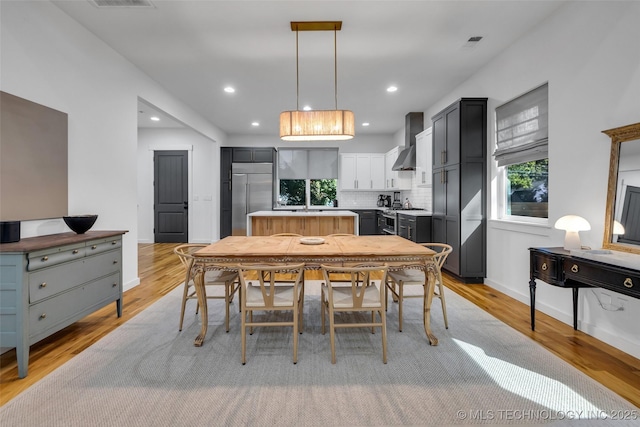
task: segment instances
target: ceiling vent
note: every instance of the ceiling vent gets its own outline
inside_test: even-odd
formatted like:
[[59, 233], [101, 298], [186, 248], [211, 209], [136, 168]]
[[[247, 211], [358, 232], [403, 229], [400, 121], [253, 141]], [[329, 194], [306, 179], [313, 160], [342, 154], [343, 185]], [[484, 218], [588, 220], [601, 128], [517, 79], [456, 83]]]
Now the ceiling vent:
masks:
[[467, 41], [462, 47], [463, 50], [470, 50], [475, 48], [483, 38], [482, 36], [472, 36], [474, 37], [470, 37]]
[[148, 0], [91, 0], [89, 1], [99, 8], [124, 8], [122, 7], [131, 8], [141, 8], [143, 7], [152, 8], [156, 7]]

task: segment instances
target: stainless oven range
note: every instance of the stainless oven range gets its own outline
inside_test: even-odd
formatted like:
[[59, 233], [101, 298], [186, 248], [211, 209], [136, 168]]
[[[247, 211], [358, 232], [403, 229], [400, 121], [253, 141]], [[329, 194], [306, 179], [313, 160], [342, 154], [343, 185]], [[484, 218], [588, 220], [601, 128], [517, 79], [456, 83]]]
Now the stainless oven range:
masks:
[[383, 231], [385, 234], [389, 234], [393, 235], [397, 234], [396, 226], [397, 220], [397, 211], [392, 209], [384, 210], [382, 215], [384, 219], [384, 224]]
[[384, 219], [385, 223], [382, 231], [386, 234], [391, 234], [396, 235], [398, 231], [398, 214], [403, 211], [410, 210], [425, 210], [422, 208], [398, 209], [395, 209], [391, 208], [393, 209], [388, 209], [383, 211], [382, 215]]

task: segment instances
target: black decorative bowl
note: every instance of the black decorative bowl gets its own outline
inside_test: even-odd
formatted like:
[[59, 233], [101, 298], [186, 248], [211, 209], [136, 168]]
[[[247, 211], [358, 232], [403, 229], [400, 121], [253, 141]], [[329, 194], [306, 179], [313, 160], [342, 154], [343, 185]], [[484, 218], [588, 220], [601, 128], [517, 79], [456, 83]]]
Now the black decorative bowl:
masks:
[[64, 216], [63, 219], [64, 221], [71, 230], [78, 234], [83, 234], [91, 228], [94, 224], [97, 219], [98, 215], [78, 215], [76, 216]]

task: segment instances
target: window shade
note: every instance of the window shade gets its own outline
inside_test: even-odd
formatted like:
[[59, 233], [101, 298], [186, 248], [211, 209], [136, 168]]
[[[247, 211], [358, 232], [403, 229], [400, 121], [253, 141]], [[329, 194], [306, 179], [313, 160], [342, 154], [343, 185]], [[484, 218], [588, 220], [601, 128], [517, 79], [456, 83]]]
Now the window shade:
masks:
[[302, 149], [278, 149], [278, 175], [279, 179], [338, 179], [338, 149]]
[[497, 148], [493, 155], [499, 166], [516, 164], [548, 158], [548, 84], [545, 84], [521, 96], [496, 108], [496, 120]]

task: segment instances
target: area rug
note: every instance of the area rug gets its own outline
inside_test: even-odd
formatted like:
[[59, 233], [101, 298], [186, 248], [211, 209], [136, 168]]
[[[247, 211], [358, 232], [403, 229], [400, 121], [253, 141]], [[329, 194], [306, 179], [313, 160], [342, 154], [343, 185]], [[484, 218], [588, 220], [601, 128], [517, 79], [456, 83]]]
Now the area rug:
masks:
[[248, 338], [247, 365], [240, 363], [240, 318], [236, 300], [232, 308], [231, 331], [225, 334], [223, 301], [210, 301], [209, 330], [203, 347], [192, 346], [200, 327], [194, 301], [190, 301], [183, 331], [177, 331], [181, 289], [175, 290], [0, 408], [0, 426], [337, 426], [554, 424], [558, 425], [638, 425], [639, 409], [453, 292], [446, 292], [450, 329], [444, 329], [439, 301], [434, 301], [433, 330], [439, 340], [439, 346], [429, 346], [422, 325], [420, 299], [405, 301], [403, 333], [397, 330], [397, 304], [390, 303], [388, 314], [388, 364], [382, 364], [381, 335], [366, 328], [337, 331], [337, 364], [331, 365], [329, 335], [320, 334], [320, 306], [316, 283], [306, 286], [304, 334], [300, 335], [298, 364], [292, 364], [292, 337], [291, 328], [258, 328]]

